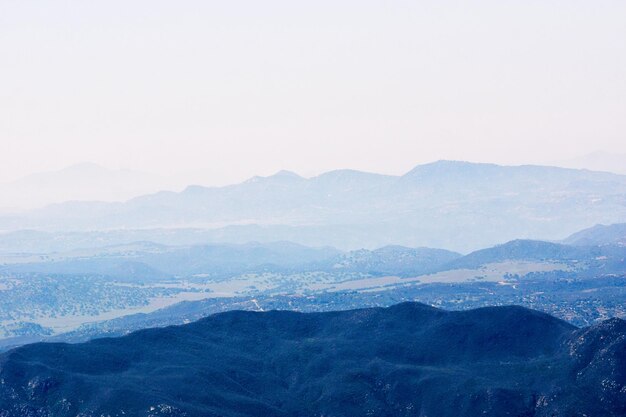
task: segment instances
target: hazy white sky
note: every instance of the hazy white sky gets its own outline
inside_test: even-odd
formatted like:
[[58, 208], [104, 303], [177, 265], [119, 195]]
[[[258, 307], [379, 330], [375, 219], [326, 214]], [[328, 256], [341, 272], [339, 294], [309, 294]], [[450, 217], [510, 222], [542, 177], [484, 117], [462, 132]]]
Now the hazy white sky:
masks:
[[178, 176], [187, 174], [191, 181], [216, 185], [286, 168], [308, 176], [332, 168], [351, 168], [400, 174], [418, 163], [444, 158], [512, 163], [541, 162], [569, 158], [598, 149], [626, 153], [626, 1], [583, 0], [491, 1], [194, 1], [54, 1], [0, 0], [0, 182], [32, 172], [53, 169], [84, 161]]

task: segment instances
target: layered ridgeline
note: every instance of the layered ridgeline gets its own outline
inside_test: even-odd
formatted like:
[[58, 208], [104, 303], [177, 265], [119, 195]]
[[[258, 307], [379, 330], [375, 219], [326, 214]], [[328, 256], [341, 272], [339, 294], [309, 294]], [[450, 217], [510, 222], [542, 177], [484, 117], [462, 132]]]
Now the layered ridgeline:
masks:
[[121, 338], [101, 339], [81, 344], [33, 344], [7, 352], [0, 359], [0, 415], [7, 416], [198, 416], [413, 416], [417, 415], [466, 417], [483, 416], [623, 416], [626, 412], [626, 322], [615, 318], [582, 330], [545, 314], [519, 307], [494, 307], [453, 313], [414, 303], [406, 303], [383, 309], [378, 308], [324, 313], [300, 313], [281, 311], [261, 313], [236, 311], [214, 315], [187, 325], [140, 331]]
[[[372, 250], [365, 249], [342, 251], [332, 247], [310, 247], [290, 242], [278, 242], [235, 244], [211, 244], [184, 246], [171, 246], [148, 242], [135, 242], [126, 244], [44, 253], [32, 252], [0, 253], [0, 274], [32, 273], [49, 274], [89, 274], [129, 281], [156, 281], [175, 278], [196, 279], [211, 277], [223, 279], [239, 274], [250, 273], [304, 273], [308, 272], [351, 273], [378, 276], [414, 277], [431, 273], [463, 269], [474, 270], [490, 264], [504, 264], [511, 261], [534, 262], [538, 264], [559, 264], [560, 269], [579, 272], [587, 270], [596, 274], [621, 274], [626, 266], [626, 245], [619, 242], [626, 241], [626, 229], [623, 223], [609, 226], [599, 226], [576, 233], [567, 239], [572, 244], [520, 239], [472, 252], [466, 255], [442, 249], [422, 247], [414, 248], [392, 245]], [[588, 232], [593, 236], [598, 228], [617, 231], [607, 237], [586, 237]], [[26, 245], [42, 245], [32, 241], [41, 233], [33, 232]], [[586, 247], [581, 242], [589, 241], [594, 244]]]
[[[72, 202], [0, 217], [0, 231], [28, 229], [55, 231], [121, 230], [124, 235], [130, 230], [143, 230], [141, 240], [173, 242], [166, 239], [175, 239], [181, 244], [195, 244], [200, 235], [203, 241], [237, 242], [286, 240], [313, 246], [333, 246], [343, 249], [372, 248], [393, 244], [415, 247], [419, 246], [438, 247], [464, 252], [519, 238], [556, 240], [597, 223], [626, 222], [626, 176], [607, 173], [538, 166], [503, 166], [462, 162], [442, 161], [419, 166], [402, 176], [388, 176], [347, 170], [330, 172], [309, 179], [284, 171], [269, 177], [257, 177], [240, 184], [224, 187], [189, 187], [181, 192], [162, 192], [135, 198], [123, 203]], [[172, 228], [186, 228], [185, 231], [171, 232]]]

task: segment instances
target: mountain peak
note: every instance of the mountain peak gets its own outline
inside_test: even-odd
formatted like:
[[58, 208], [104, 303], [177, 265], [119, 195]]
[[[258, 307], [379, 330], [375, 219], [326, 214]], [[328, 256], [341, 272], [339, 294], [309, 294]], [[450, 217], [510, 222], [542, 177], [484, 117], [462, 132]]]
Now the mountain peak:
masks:
[[303, 179], [303, 177], [292, 171], [286, 170], [281, 170], [266, 178], [288, 178], [299, 179]]

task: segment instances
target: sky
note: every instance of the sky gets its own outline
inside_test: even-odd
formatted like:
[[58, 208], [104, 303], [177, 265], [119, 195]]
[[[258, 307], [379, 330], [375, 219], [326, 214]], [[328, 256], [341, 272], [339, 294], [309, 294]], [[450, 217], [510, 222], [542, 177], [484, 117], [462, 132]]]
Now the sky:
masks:
[[8, 181], [33, 172], [52, 170], [83, 162], [144, 171], [196, 183], [219, 185], [285, 169], [307, 176], [340, 167], [400, 175], [417, 164], [445, 158], [507, 164], [540, 163], [571, 158], [599, 150], [626, 154], [626, 2], [598, 0], [508, 1], [273, 1], [166, 1], [154, 0], [60, 1], [0, 0], [0, 181]]

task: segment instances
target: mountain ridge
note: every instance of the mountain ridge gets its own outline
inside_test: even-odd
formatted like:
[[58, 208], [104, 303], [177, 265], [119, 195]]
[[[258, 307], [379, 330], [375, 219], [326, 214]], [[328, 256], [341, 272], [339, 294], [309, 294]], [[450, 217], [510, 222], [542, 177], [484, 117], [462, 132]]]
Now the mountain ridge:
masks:
[[180, 192], [163, 192], [140, 196], [122, 203], [98, 203], [74, 202], [9, 216], [0, 216], [0, 230], [11, 231], [25, 228], [48, 231], [69, 230], [73, 231], [166, 228], [198, 228], [219, 231], [227, 241], [230, 236], [247, 235], [247, 240], [289, 240], [310, 246], [334, 246], [341, 249], [372, 248], [395, 244], [411, 247], [443, 247], [460, 252], [466, 252], [517, 238], [556, 240], [597, 223], [617, 223], [626, 221], [626, 176], [597, 172], [538, 166], [507, 167], [491, 164], [442, 161], [417, 167], [403, 176], [388, 176], [350, 171], [336, 171], [308, 179], [285, 174], [223, 187], [191, 186]]

